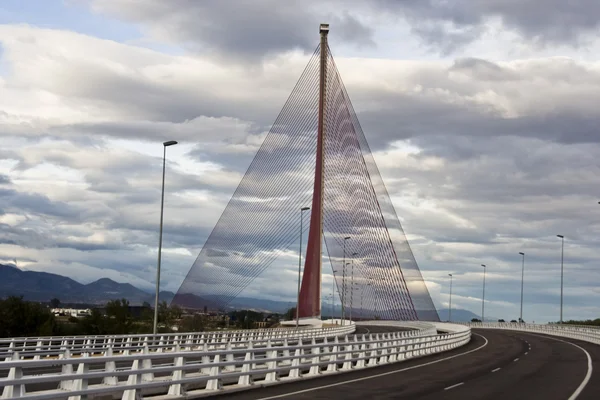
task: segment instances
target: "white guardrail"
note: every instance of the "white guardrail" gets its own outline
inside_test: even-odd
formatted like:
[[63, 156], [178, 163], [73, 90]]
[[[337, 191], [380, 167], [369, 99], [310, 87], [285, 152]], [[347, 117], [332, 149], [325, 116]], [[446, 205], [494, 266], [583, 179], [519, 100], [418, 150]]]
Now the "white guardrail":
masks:
[[[278, 337], [272, 337], [264, 330], [260, 339], [249, 339], [255, 331], [242, 331], [224, 336], [220, 333], [160, 335], [164, 344], [151, 346], [153, 338], [141, 340], [139, 336], [111, 337], [127, 344], [128, 350], [120, 350], [109, 337], [102, 337], [102, 345], [95, 351], [86, 347], [90, 338], [77, 342], [74, 350], [78, 355], [72, 355], [68, 340], [58, 356], [52, 349], [44, 350], [44, 343], [55, 343], [49, 338], [36, 338], [43, 343], [34, 350], [25, 345], [25, 351], [36, 351], [24, 359], [17, 350], [21, 343], [14, 343], [10, 358], [0, 363], [0, 374], [8, 377], [0, 379], [0, 386], [4, 387], [2, 398], [54, 399], [109, 398], [135, 399], [144, 398], [168, 399], [202, 397], [221, 393], [247, 389], [257, 385], [268, 385], [397, 362], [453, 349], [470, 342], [471, 334], [469, 327], [457, 324], [372, 321], [360, 325], [387, 325], [410, 330], [350, 335], [343, 330], [354, 332], [355, 324], [328, 329], [336, 330], [313, 332], [309, 339], [295, 330], [288, 330], [288, 337], [281, 331]], [[189, 341], [189, 337], [202, 339]]]
[[474, 328], [514, 330], [528, 332], [538, 333], [574, 339], [585, 341], [600, 345], [600, 329], [596, 327], [564, 324], [549, 324], [545, 325], [539, 324], [513, 323], [469, 323], [464, 325]]
[[249, 341], [260, 346], [270, 340], [272, 344], [280, 344], [285, 339], [305, 339], [331, 337], [354, 333], [355, 325], [346, 321], [346, 325], [341, 325], [337, 320], [338, 326], [323, 328], [316, 328], [284, 329], [280, 328], [270, 329], [242, 330], [148, 335], [101, 335], [79, 336], [49, 337], [36, 337], [0, 339], [0, 359], [14, 359], [14, 353], [18, 351], [20, 359], [37, 359], [57, 357], [63, 357], [67, 349], [70, 357], [84, 355], [96, 356], [105, 354], [109, 348], [116, 354], [127, 355], [141, 352], [145, 347], [150, 352], [168, 352], [177, 349], [201, 349], [210, 350], [225, 349], [229, 343], [234, 347], [244, 347]]

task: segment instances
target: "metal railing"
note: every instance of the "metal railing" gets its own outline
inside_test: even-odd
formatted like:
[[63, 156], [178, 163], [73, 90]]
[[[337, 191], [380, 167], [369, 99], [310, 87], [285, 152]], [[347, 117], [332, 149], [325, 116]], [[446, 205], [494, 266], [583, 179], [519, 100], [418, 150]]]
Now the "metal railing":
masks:
[[11, 359], [0, 363], [0, 373], [9, 376], [0, 380], [0, 386], [5, 386], [1, 398], [57, 399], [107, 396], [134, 399], [142, 397], [167, 395], [171, 398], [195, 397], [231, 390], [241, 390], [258, 385], [267, 385], [296, 380], [308, 376], [317, 376], [365, 368], [415, 358], [456, 348], [469, 342], [471, 335], [469, 326], [453, 325], [447, 334], [424, 335], [422, 330], [401, 331], [378, 334], [363, 334], [306, 339], [300, 338], [292, 345], [290, 339], [284, 338], [279, 346], [269, 339], [263, 347], [257, 347], [251, 339], [238, 348], [231, 341], [222, 349], [207, 350], [207, 342], [202, 350], [186, 349], [180, 346], [169, 352], [151, 351], [146, 344], [141, 350], [127, 354], [115, 355], [110, 347], [99, 357], [85, 353], [76, 358], [70, 356], [67, 349], [60, 359], [22, 359], [17, 351], [13, 353]]
[[232, 331], [220, 331], [196, 333], [179, 333], [150, 335], [146, 334], [130, 335], [103, 335], [81, 336], [20, 338], [0, 339], [0, 359], [12, 358], [14, 353], [18, 352], [21, 359], [30, 359], [53, 358], [61, 357], [68, 348], [70, 356], [93, 355], [103, 355], [110, 348], [114, 354], [128, 355], [132, 353], [140, 352], [147, 347], [150, 351], [167, 352], [177, 349], [194, 350], [204, 349], [209, 350], [223, 349], [230, 343], [235, 347], [240, 347], [251, 341], [260, 346], [270, 340], [275, 343], [280, 343], [285, 339], [304, 339], [330, 337], [354, 333], [355, 329], [354, 323], [325, 328], [275, 329], [240, 330]]
[[575, 339], [581, 340], [600, 345], [600, 329], [595, 327], [564, 324], [538, 324], [516, 323], [482, 323], [466, 323], [465, 325], [473, 328], [513, 330], [538, 333]]

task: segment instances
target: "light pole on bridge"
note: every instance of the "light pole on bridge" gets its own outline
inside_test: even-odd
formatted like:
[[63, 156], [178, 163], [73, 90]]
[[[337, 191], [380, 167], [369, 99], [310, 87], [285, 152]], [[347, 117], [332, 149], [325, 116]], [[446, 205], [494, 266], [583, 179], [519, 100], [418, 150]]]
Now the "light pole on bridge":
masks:
[[521, 293], [521, 297], [520, 316], [520, 321], [518, 322], [523, 322], [523, 301], [524, 281], [524, 269], [525, 253], [523, 252], [519, 252], [520, 255], [522, 255], [522, 276]]
[[561, 238], [561, 286], [560, 307], [560, 324], [564, 323], [563, 322], [563, 279], [564, 273], [563, 275], [564, 269], [564, 236], [562, 235], [557, 235], [558, 238]]
[[450, 278], [450, 284], [449, 303], [449, 317], [448, 322], [451, 322], [451, 318], [452, 300], [452, 280], [453, 276], [452, 274], [448, 274]]
[[170, 146], [175, 145], [179, 142], [175, 141], [167, 141], [163, 143], [163, 167], [162, 182], [161, 201], [159, 238], [158, 257], [157, 267], [156, 282], [155, 304], [154, 313], [153, 330], [153, 334], [156, 335], [157, 331], [158, 311], [160, 284], [161, 259], [162, 249], [163, 223], [164, 197], [165, 180], [166, 160], [166, 148]]
[[341, 294], [342, 302], [342, 325], [346, 324], [345, 323], [344, 321], [345, 317], [345, 303], [346, 283], [345, 279], [346, 263], [346, 241], [350, 239], [352, 237], [348, 236], [343, 238], [343, 265], [342, 276], [343, 274], [342, 281], [342, 296]]
[[299, 257], [298, 276], [298, 280], [297, 287], [298, 285], [297, 294], [296, 319], [296, 327], [298, 330], [299, 324], [299, 311], [300, 289], [301, 271], [302, 251], [302, 247], [303, 225], [303, 212], [311, 209], [308, 207], [302, 207], [300, 210], [300, 236]]
[[485, 296], [485, 281], [486, 269], [486, 265], [482, 264], [480, 265], [484, 268], [483, 281], [483, 286], [482, 305], [482, 323], [486, 322], [485, 321], [484, 318], [484, 314]]
[[352, 321], [353, 302], [354, 292], [354, 257], [359, 253], [352, 253], [351, 268], [351, 288], [350, 297], [351, 295], [350, 302], [350, 321]]

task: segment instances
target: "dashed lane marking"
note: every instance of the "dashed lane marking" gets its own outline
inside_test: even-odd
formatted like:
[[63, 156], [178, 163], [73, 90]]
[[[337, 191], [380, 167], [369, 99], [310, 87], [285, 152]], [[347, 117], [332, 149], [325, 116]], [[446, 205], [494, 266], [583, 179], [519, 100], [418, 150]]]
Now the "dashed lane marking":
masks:
[[495, 372], [496, 372], [502, 368], [499, 367], [491, 371], [492, 373]]
[[546, 335], [540, 335], [528, 332], [528, 334], [535, 336], [553, 340], [569, 344], [579, 349], [584, 352], [587, 358], [587, 371], [586, 375], [581, 383], [575, 391], [569, 398], [568, 400], [574, 400], [578, 398], [578, 397], [585, 388], [589, 381], [592, 375], [593, 370], [592, 363], [592, 359], [589, 353], [582, 347], [576, 344], [571, 342]]
[[444, 390], [454, 389], [453, 388], [460, 386], [464, 384], [464, 382], [460, 382], [460, 383], [447, 387]]
[[512, 361], [515, 362], [519, 360], [519, 358], [516, 358]]

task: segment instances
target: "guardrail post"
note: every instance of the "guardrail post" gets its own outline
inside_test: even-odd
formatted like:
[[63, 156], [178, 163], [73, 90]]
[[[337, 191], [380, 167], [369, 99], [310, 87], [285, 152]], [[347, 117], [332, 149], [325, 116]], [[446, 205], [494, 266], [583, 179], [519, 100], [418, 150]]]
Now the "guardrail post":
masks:
[[131, 337], [128, 337], [127, 340], [123, 341], [125, 349], [122, 353], [122, 355], [130, 355], [131, 343]]
[[329, 355], [328, 363], [326, 371], [329, 372], [335, 372], [338, 370], [337, 363], [337, 357], [339, 349], [338, 342], [339, 344], [338, 337], [336, 336], [333, 341], [333, 345], [331, 351]]
[[[345, 360], [342, 365], [342, 370], [344, 371], [351, 370], [352, 368], [352, 361], [350, 361], [352, 357], [353, 346], [349, 341], [348, 337], [346, 334], [344, 341], [344, 353], [345, 351], [343, 358]], [[350, 350], [350, 352], [346, 351]]]
[[[310, 367], [308, 375], [312, 375], [311, 376], [320, 374], [320, 364], [319, 366], [320, 358], [320, 348], [318, 347], [312, 347], [310, 352], [313, 357], [311, 357], [311, 367]], [[313, 346], [315, 344], [315, 340], [313, 337], [312, 342]]]
[[[206, 354], [208, 355], [203, 355], [201, 358], [201, 364], [202, 366], [200, 372], [204, 374], [210, 374], [211, 369], [210, 368], [211, 359], [210, 355]], [[204, 342], [203, 347], [203, 352], [208, 352], [208, 344]]]
[[[24, 385], [12, 385], [8, 386], [5, 386], [2, 393], [2, 398], [7, 399], [25, 396], [26, 392]], [[7, 379], [11, 380], [20, 379], [23, 375], [21, 367], [11, 367]], [[13, 352], [11, 361], [16, 361], [20, 360], [19, 351]]]
[[283, 352], [283, 354], [282, 354], [285, 360], [284, 359], [281, 363], [281, 365], [289, 365], [290, 363], [289, 356], [290, 358], [290, 352], [289, 348], [288, 339], [284, 337], [282, 346], [284, 347]]
[[[235, 361], [234, 356], [232, 352], [232, 347], [231, 342], [227, 342], [226, 349], [227, 352], [225, 361], [234, 363], [233, 362]], [[228, 372], [233, 371], [236, 369], [235, 364], [231, 364], [224, 367], [224, 371]]]
[[389, 341], [388, 343], [387, 338], [383, 337], [386, 341], [382, 343], [381, 356], [380, 354], [379, 364], [384, 364], [388, 362], [388, 351], [387, 347], [389, 346]]
[[[142, 374], [141, 379], [142, 382], [149, 382], [154, 380], [154, 374], [151, 372], [146, 372]], [[144, 357], [141, 363], [142, 369], [151, 369], [152, 367], [152, 360], [149, 358]], [[142, 350], [142, 355], [146, 356], [150, 354], [150, 353], [149, 349], [147, 345], [145, 345]]]
[[[127, 380], [127, 385], [137, 385], [141, 383], [140, 375], [136, 373], [139, 369], [139, 360], [135, 359], [132, 364], [131, 373]], [[136, 400], [140, 399], [139, 389], [129, 389], [124, 391], [122, 396], [122, 400]]]
[[[103, 384], [112, 386], [116, 386], [118, 383], [118, 377], [116, 376], [108, 376], [103, 378]], [[105, 363], [105, 371], [108, 372], [115, 372], [116, 370], [116, 363], [113, 361], [109, 361]], [[112, 348], [109, 347], [106, 352], [106, 357], [112, 357], [113, 353]], [[63, 369], [68, 365], [71, 365], [69, 364], [63, 366]], [[63, 375], [65, 373], [63, 370]]]
[[[80, 391], [88, 389], [88, 378], [77, 378], [79, 379], [74, 379], [72, 384], [71, 391]], [[87, 374], [89, 371], [89, 364], [84, 361], [79, 363], [78, 368], [76, 374], [77, 375]], [[76, 396], [70, 396], [68, 400], [82, 400], [81, 394]], [[87, 352], [82, 358], [88, 358]]]
[[367, 366], [373, 366], [377, 365], [377, 343], [370, 342], [369, 347], [371, 349], [368, 363], [367, 362]]
[[292, 367], [289, 372], [288, 377], [291, 378], [299, 378], [300, 376], [300, 371], [299, 367], [301, 363], [301, 358], [303, 350], [301, 348], [297, 348], [295, 351], [293, 360], [291, 365]]
[[277, 364], [277, 353], [278, 355], [277, 349], [272, 347], [270, 339], [269, 338], [267, 345], [266, 358], [271, 360], [266, 362], [266, 366], [267, 370], [273, 370], [266, 373], [265, 382], [275, 382], [279, 380], [279, 373], [277, 370], [278, 365]]
[[[175, 383], [170, 385], [168, 391], [168, 395], [181, 396], [185, 395], [185, 391], [181, 383]], [[184, 379], [185, 373], [184, 369], [175, 369], [172, 374], [171, 379], [172, 381], [176, 381]], [[174, 358], [174, 366], [175, 368], [179, 367], [183, 367], [185, 364], [185, 357], [179, 356]]]
[[[213, 365], [210, 369], [210, 373], [211, 379], [207, 381], [206, 390], [211, 390], [216, 391], [222, 389], [222, 382], [220, 376], [220, 367], [217, 365]], [[218, 364], [220, 361], [220, 355], [216, 354], [213, 362]]]
[[242, 365], [241, 373], [244, 374], [239, 377], [238, 382], [238, 386], [250, 386], [254, 384], [254, 379], [253, 379], [251, 367], [252, 365], [251, 360], [252, 362], [253, 357], [251, 352], [247, 352], [245, 356], [244, 361]]
[[[43, 346], [43, 342], [42, 341], [38, 341], [36, 347], [36, 352], [41, 352]], [[39, 360], [40, 359], [40, 355], [38, 354], [36, 354], [33, 359], [35, 360]]]
[[11, 360], [15, 350], [14, 349], [14, 339], [12, 339], [7, 349], [7, 356], [5, 357], [5, 361], [9, 361]]

